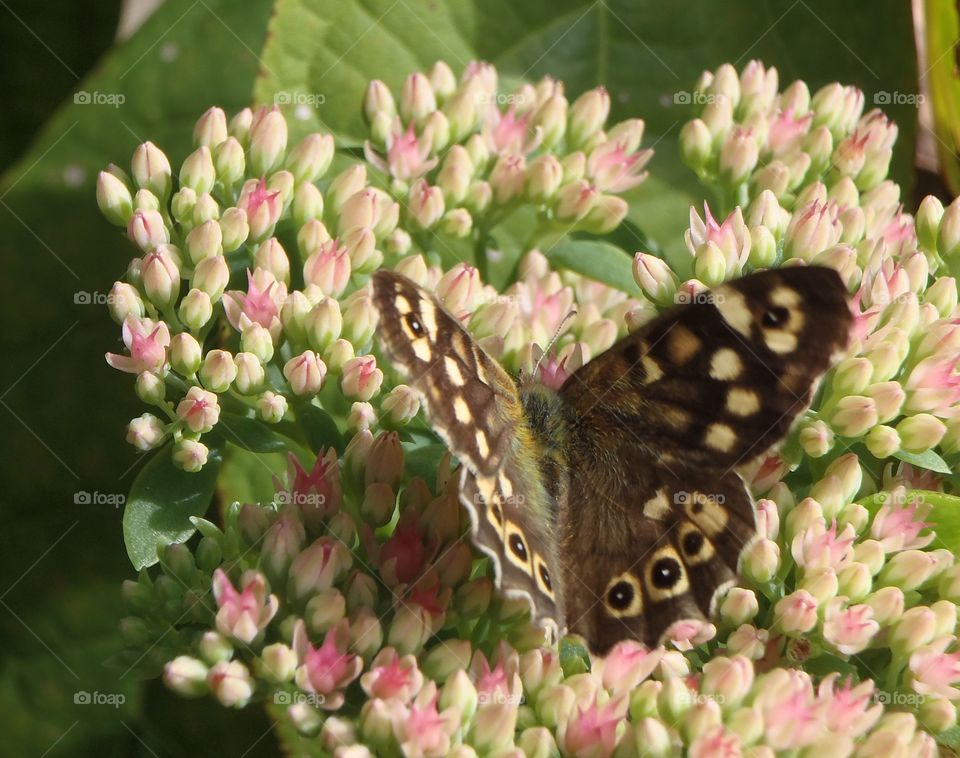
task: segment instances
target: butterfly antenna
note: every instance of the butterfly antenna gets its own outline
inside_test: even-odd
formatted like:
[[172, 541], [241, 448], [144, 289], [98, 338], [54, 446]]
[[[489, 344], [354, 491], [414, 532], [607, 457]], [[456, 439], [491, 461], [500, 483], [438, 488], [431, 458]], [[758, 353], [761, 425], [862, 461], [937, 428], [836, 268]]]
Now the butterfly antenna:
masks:
[[532, 372], [531, 377], [536, 377], [542, 362], [546, 357], [557, 341], [565, 324], [573, 317], [577, 315], [576, 309], [571, 309], [564, 317], [558, 326], [552, 338], [538, 360]]

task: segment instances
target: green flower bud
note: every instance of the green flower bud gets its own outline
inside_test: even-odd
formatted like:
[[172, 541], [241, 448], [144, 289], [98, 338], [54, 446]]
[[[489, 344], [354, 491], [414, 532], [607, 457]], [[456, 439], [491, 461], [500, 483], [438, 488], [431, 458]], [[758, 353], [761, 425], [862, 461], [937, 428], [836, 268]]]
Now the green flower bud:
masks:
[[208, 220], [195, 227], [187, 234], [185, 242], [187, 252], [194, 265], [199, 264], [202, 260], [223, 254], [223, 235], [221, 224], [215, 220]]
[[226, 117], [224, 111], [218, 107], [210, 107], [196, 122], [193, 133], [193, 142], [197, 147], [204, 146], [212, 149], [227, 139], [228, 135]]
[[217, 393], [225, 392], [237, 377], [237, 368], [232, 354], [224, 350], [211, 350], [206, 354], [200, 369], [200, 379], [205, 388]]
[[429, 80], [421, 72], [414, 72], [407, 76], [403, 84], [400, 97], [399, 108], [400, 114], [404, 122], [420, 122], [437, 109], [436, 98]]
[[541, 144], [544, 148], [549, 149], [557, 145], [564, 136], [566, 132], [568, 109], [568, 102], [562, 94], [556, 93], [544, 100], [537, 109], [531, 121], [533, 128], [540, 128], [542, 136]]
[[240, 393], [246, 395], [254, 394], [260, 390], [265, 380], [265, 370], [257, 357], [251, 353], [242, 352], [237, 354], [234, 360], [237, 372], [235, 380], [235, 386]]
[[170, 349], [170, 360], [172, 368], [178, 373], [186, 377], [194, 375], [200, 366], [202, 355], [202, 349], [195, 337], [188, 333], [183, 332], [171, 338]]
[[171, 200], [171, 211], [175, 220], [177, 221], [186, 229], [192, 228], [193, 224], [193, 213], [197, 199], [196, 193], [190, 187], [184, 187], [174, 194]]
[[333, 159], [335, 147], [333, 137], [327, 134], [312, 133], [303, 138], [291, 151], [287, 158], [286, 166], [292, 173], [297, 184], [314, 182], [325, 174]]
[[216, 255], [201, 260], [197, 263], [191, 283], [194, 288], [206, 293], [210, 298], [212, 302], [219, 302], [229, 281], [229, 267], [223, 255]]
[[301, 227], [309, 221], [315, 219], [322, 219], [324, 207], [323, 195], [316, 186], [310, 183], [302, 183], [296, 187], [292, 204], [292, 215], [297, 228]]
[[327, 190], [325, 198], [329, 206], [335, 213], [339, 214], [342, 207], [348, 198], [363, 189], [367, 181], [366, 168], [364, 164], [355, 164], [338, 175], [332, 180]]
[[116, 226], [125, 227], [129, 221], [133, 210], [132, 199], [130, 190], [125, 183], [112, 174], [106, 171], [101, 171], [98, 175], [96, 190], [96, 194], [98, 206], [108, 221]]
[[214, 198], [209, 194], [203, 194], [198, 196], [195, 206], [194, 204], [192, 219], [193, 225], [198, 225], [208, 220], [215, 220], [219, 218], [219, 207]]
[[567, 143], [574, 148], [581, 147], [601, 129], [608, 116], [610, 107], [610, 96], [604, 87], [597, 87], [584, 93], [574, 101], [569, 110], [569, 123], [567, 133]]
[[343, 318], [341, 314], [339, 302], [332, 298], [324, 298], [305, 316], [304, 327], [308, 344], [315, 350], [322, 353], [333, 341], [339, 337], [343, 326]]
[[920, 413], [905, 419], [896, 425], [896, 430], [900, 437], [902, 448], [908, 452], [921, 453], [937, 445], [946, 433], [946, 426], [942, 421], [931, 414], [925, 413]]
[[940, 200], [932, 195], [927, 195], [920, 204], [915, 219], [915, 224], [918, 242], [920, 249], [928, 253], [935, 253], [937, 249], [938, 231], [944, 212], [944, 207]]

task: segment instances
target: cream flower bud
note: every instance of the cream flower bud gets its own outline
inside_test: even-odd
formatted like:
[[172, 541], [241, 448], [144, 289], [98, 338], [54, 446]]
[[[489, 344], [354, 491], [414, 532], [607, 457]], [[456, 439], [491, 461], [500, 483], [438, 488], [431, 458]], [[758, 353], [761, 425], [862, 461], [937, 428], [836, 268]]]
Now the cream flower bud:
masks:
[[229, 280], [229, 267], [224, 256], [219, 255], [203, 260], [196, 266], [192, 282], [193, 288], [207, 294], [212, 302], [219, 301]]
[[287, 144], [288, 134], [286, 120], [277, 106], [269, 109], [262, 109], [254, 118], [250, 131], [250, 154], [251, 168], [254, 175], [262, 176], [276, 170], [281, 164]]
[[274, 348], [272, 337], [268, 329], [257, 322], [252, 322], [244, 328], [241, 337], [241, 347], [243, 351], [252, 354], [262, 363], [267, 363], [273, 358]]
[[175, 465], [187, 472], [194, 473], [202, 469], [208, 460], [209, 450], [203, 443], [185, 437], [174, 444], [172, 452], [172, 458]]
[[917, 237], [920, 249], [931, 253], [937, 251], [937, 244], [938, 232], [944, 212], [944, 206], [938, 198], [932, 195], [927, 195], [920, 204], [915, 219]]
[[147, 189], [159, 198], [166, 199], [170, 192], [172, 171], [170, 164], [165, 154], [151, 142], [148, 141], [137, 147], [134, 153], [131, 166], [133, 177], [138, 188]]
[[208, 220], [195, 227], [187, 234], [185, 242], [187, 252], [191, 260], [195, 265], [206, 259], [223, 255], [223, 236], [221, 224], [216, 220]]
[[420, 406], [419, 395], [406, 385], [401, 384], [394, 387], [382, 402], [381, 407], [393, 423], [403, 425], [412, 420], [418, 413]]
[[246, 395], [253, 394], [259, 391], [265, 380], [265, 370], [257, 357], [251, 353], [241, 352], [236, 355], [234, 359], [236, 370], [235, 386], [240, 393]]
[[832, 416], [830, 422], [833, 427], [841, 436], [850, 437], [859, 437], [866, 433], [869, 429], [877, 424], [878, 418], [876, 405], [873, 399], [860, 395], [849, 395], [840, 399]]
[[137, 210], [130, 217], [127, 227], [128, 238], [144, 251], [148, 251], [170, 242], [169, 233], [159, 212], [152, 210]]
[[247, 240], [250, 230], [246, 212], [240, 208], [232, 207], [225, 211], [219, 220], [222, 236], [222, 248], [226, 254], [234, 251]]
[[350, 411], [346, 419], [349, 428], [360, 431], [367, 430], [377, 422], [377, 416], [373, 407], [369, 402], [363, 401], [357, 401], [352, 404]]
[[741, 184], [750, 174], [757, 165], [759, 154], [758, 141], [752, 129], [738, 127], [733, 129], [727, 136], [722, 145], [719, 158], [719, 171], [724, 180], [731, 185]]
[[557, 93], [550, 96], [539, 105], [530, 123], [533, 128], [540, 128], [542, 136], [541, 144], [546, 148], [551, 148], [562, 139], [566, 132], [568, 108], [568, 101], [562, 94]]
[[803, 424], [799, 431], [799, 442], [805, 453], [812, 457], [821, 457], [829, 452], [834, 442], [834, 435], [832, 429], [822, 420], [818, 419], [811, 422]]
[[767, 582], [774, 576], [779, 565], [780, 555], [780, 550], [777, 543], [768, 539], [758, 539], [751, 543], [741, 558], [744, 574], [760, 584]]
[[760, 610], [757, 598], [754, 591], [734, 586], [725, 596], [720, 606], [720, 615], [723, 621], [738, 627], [754, 618]]
[[936, 630], [937, 616], [928, 606], [916, 606], [905, 611], [896, 622], [892, 632], [889, 637], [889, 645], [895, 654], [907, 655], [932, 641]]
[[464, 208], [455, 208], [446, 212], [440, 222], [439, 228], [443, 233], [459, 239], [467, 237], [470, 233], [472, 229], [473, 220], [469, 212]]
[[872, 588], [872, 578], [870, 569], [866, 564], [855, 561], [847, 564], [840, 569], [837, 575], [839, 594], [847, 597], [852, 602], [859, 602], [867, 598]]
[[168, 662], [164, 667], [163, 676], [164, 683], [176, 693], [186, 697], [194, 697], [205, 694], [208, 690], [207, 683], [208, 667], [201, 661], [189, 656], [181, 655]]
[[314, 182], [325, 174], [332, 161], [335, 147], [333, 137], [328, 134], [311, 133], [306, 136], [292, 149], [287, 157], [286, 165], [293, 175], [297, 184]]
[[368, 273], [374, 270], [382, 263], [383, 257], [382, 253], [375, 248], [376, 241], [372, 229], [359, 227], [351, 230], [342, 236], [342, 240], [347, 252], [352, 270], [358, 273]]
[[290, 264], [288, 256], [281, 245], [275, 237], [271, 237], [260, 244], [254, 256], [254, 267], [264, 269], [272, 274], [279, 281], [289, 286], [290, 280]]
[[256, 404], [257, 412], [258, 416], [267, 423], [277, 423], [282, 420], [288, 408], [288, 404], [286, 398], [282, 395], [277, 394], [271, 391], [266, 391], [258, 397]]
[[111, 316], [118, 324], [122, 324], [128, 315], [141, 319], [145, 314], [145, 307], [138, 291], [130, 284], [118, 281], [113, 284], [107, 299], [107, 303]]
[[372, 80], [368, 85], [364, 95], [363, 107], [364, 115], [369, 123], [379, 114], [383, 113], [391, 118], [396, 115], [396, 106], [392, 95], [388, 87], [381, 80]]
[[574, 101], [569, 110], [569, 123], [567, 131], [567, 141], [573, 147], [579, 147], [586, 143], [603, 125], [607, 118], [610, 108], [610, 96], [604, 87], [597, 87], [584, 93]]
[[634, 257], [633, 268], [633, 275], [636, 282], [647, 297], [658, 304], [665, 305], [673, 303], [679, 282], [676, 276], [668, 265], [660, 258], [639, 251]]
[[[200, 369], [200, 379], [204, 386], [213, 392], [221, 393], [226, 391], [236, 378], [237, 370], [232, 354], [223, 350], [211, 350], [206, 355]], [[198, 428], [193, 431], [200, 431]]]
[[809, 631], [815, 626], [817, 619], [817, 600], [807, 591], [800, 589], [786, 596], [776, 603], [774, 610], [774, 622], [778, 630], [788, 635], [795, 636], [803, 634]]
[[209, 295], [201, 290], [194, 288], [183, 298], [178, 309], [178, 314], [182, 323], [192, 331], [199, 331], [213, 316], [213, 304]]
[[326, 373], [326, 367], [324, 363], [316, 353], [308, 350], [286, 362], [283, 371], [285, 377], [288, 381], [292, 390], [295, 394], [303, 396], [316, 394], [321, 389]]
[[436, 97], [430, 82], [421, 72], [415, 72], [407, 76], [402, 86], [399, 105], [399, 109], [401, 116], [405, 122], [422, 120], [437, 109]]
[[713, 146], [713, 135], [705, 122], [698, 118], [688, 122], [682, 127], [679, 138], [681, 156], [685, 164], [695, 171], [699, 172], [705, 168], [712, 154]]
[[141, 270], [144, 289], [147, 296], [152, 302], [162, 309], [171, 306], [178, 296], [180, 291], [180, 273], [176, 261], [164, 245], [148, 253], [144, 257]]
[[544, 154], [533, 160], [526, 169], [526, 194], [533, 202], [545, 202], [551, 199], [557, 192], [563, 180], [563, 168], [556, 156], [549, 154]]
[[905, 419], [896, 425], [896, 430], [900, 437], [902, 448], [908, 452], [917, 453], [923, 452], [937, 445], [946, 433], [946, 426], [942, 421], [931, 414], [925, 413], [920, 413]]
[[130, 421], [127, 427], [126, 441], [141, 451], [146, 451], [155, 447], [163, 440], [165, 432], [165, 426], [154, 414], [146, 413]]
[[186, 158], [181, 168], [179, 177], [180, 185], [190, 187], [199, 195], [211, 192], [216, 180], [216, 172], [210, 148], [202, 145]]
[[96, 187], [96, 195], [98, 206], [109, 222], [117, 226], [126, 227], [133, 210], [133, 202], [130, 190], [124, 181], [108, 171], [101, 171], [98, 175]]
[[358, 349], [363, 347], [370, 343], [376, 328], [378, 315], [367, 292], [363, 290], [358, 290], [345, 301], [344, 318], [343, 337], [348, 340]]
[[617, 228], [626, 216], [629, 210], [629, 205], [624, 199], [616, 195], [603, 194], [598, 197], [596, 202], [587, 215], [578, 225], [579, 229], [596, 234], [607, 234]]

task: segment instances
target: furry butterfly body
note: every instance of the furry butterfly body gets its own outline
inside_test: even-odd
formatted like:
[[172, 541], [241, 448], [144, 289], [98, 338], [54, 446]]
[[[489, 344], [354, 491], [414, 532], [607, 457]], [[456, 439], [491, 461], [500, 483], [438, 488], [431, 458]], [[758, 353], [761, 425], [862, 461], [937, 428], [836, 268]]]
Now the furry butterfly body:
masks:
[[752, 500], [736, 468], [758, 458], [784, 437], [795, 419], [809, 406], [818, 381], [847, 342], [851, 318], [843, 285], [835, 272], [817, 266], [760, 272], [726, 284], [667, 311], [589, 362], [555, 391], [533, 381], [513, 379], [430, 294], [395, 272], [378, 271], [373, 278], [381, 341], [390, 358], [422, 396], [428, 420], [461, 462], [461, 501], [471, 516], [473, 542], [493, 560], [501, 591], [527, 599], [538, 622], [584, 635], [594, 651], [603, 652], [625, 637], [656, 644], [670, 624], [681, 618], [710, 617], [717, 596], [735, 580], [739, 556], [756, 534]]

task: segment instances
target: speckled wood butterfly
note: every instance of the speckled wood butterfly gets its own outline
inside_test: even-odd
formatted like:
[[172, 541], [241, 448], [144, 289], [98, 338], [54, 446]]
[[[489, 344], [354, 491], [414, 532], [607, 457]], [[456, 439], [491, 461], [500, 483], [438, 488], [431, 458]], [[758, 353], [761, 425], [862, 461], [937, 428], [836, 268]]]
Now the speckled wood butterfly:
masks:
[[423, 398], [427, 419], [462, 464], [460, 501], [470, 514], [474, 544], [492, 559], [501, 591], [529, 600], [534, 618], [543, 625], [581, 634], [598, 654], [627, 637], [655, 645], [674, 620], [710, 617], [716, 600], [735, 580], [739, 556], [756, 534], [753, 501], [736, 468], [758, 458], [786, 436], [793, 421], [809, 406], [818, 381], [847, 342], [852, 319], [841, 279], [832, 269], [808, 266], [758, 272], [720, 286], [666, 311], [581, 367], [556, 392], [529, 379], [515, 379], [491, 358], [434, 296], [396, 272], [381, 270], [373, 275], [374, 301], [380, 316], [379, 331], [385, 352]]

